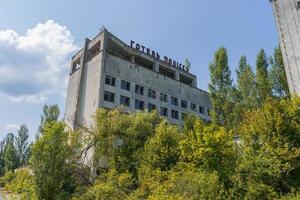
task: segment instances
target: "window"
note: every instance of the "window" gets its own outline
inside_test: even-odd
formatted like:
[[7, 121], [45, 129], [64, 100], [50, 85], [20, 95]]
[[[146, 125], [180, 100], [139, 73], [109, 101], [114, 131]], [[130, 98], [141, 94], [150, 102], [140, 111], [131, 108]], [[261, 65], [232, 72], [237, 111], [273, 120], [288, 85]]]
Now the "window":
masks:
[[174, 110], [171, 110], [171, 117], [174, 119], [178, 119], [178, 111]]
[[160, 94], [160, 101], [164, 102], [168, 102], [168, 99], [167, 94], [161, 93]]
[[151, 89], [148, 89], [148, 97], [151, 98], [155, 99], [156, 97], [156, 91]]
[[183, 108], [187, 108], [187, 101], [182, 100], [181, 103], [181, 107]]
[[203, 106], [199, 106], [199, 110], [200, 114], [205, 114], [205, 108]]
[[148, 111], [151, 111], [156, 109], [156, 105], [149, 103], [148, 104]]
[[130, 98], [125, 96], [122, 96], [121, 94], [120, 99], [120, 105], [123, 105], [129, 107], [130, 105]]
[[197, 111], [196, 104], [192, 103], [191, 104], [191, 110], [193, 111]]
[[182, 113], [182, 121], [185, 121], [186, 117], [187, 119], [188, 114], [186, 113]]
[[111, 92], [105, 91], [104, 94], [104, 100], [110, 102], [114, 102], [115, 100], [115, 94]]
[[116, 78], [112, 77], [113, 76], [106, 75], [105, 82], [105, 84], [113, 86], [115, 86]]
[[178, 104], [178, 99], [174, 97], [171, 97], [171, 104], [177, 106]]
[[142, 95], [144, 94], [144, 87], [137, 85], [135, 87], [135, 93]]
[[130, 82], [123, 80], [121, 80], [121, 89], [123, 89], [129, 91], [130, 91]]
[[299, 10], [300, 8], [300, 1], [297, 1], [296, 4], [296, 9]]
[[168, 109], [164, 107], [161, 107], [160, 111], [160, 115], [165, 116], [167, 117], [168, 115]]
[[135, 102], [135, 109], [144, 110], [144, 102], [136, 99]]

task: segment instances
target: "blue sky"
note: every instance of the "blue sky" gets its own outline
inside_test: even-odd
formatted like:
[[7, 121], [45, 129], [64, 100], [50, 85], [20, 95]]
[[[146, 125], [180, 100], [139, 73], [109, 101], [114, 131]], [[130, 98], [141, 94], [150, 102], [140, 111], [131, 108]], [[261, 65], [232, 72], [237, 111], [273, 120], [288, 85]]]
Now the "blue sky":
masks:
[[77, 49], [83, 45], [84, 38], [94, 36], [103, 24], [110, 31], [127, 43], [132, 39], [147, 46], [163, 55], [168, 55], [178, 61], [183, 61], [187, 57], [191, 62], [191, 72], [198, 76], [198, 87], [206, 90], [209, 79], [208, 66], [212, 59], [215, 51], [223, 45], [228, 49], [230, 68], [234, 71], [241, 55], [246, 55], [250, 64], [254, 67], [256, 54], [260, 48], [264, 48], [269, 56], [273, 51], [274, 47], [278, 45], [278, 37], [269, 0], [188, 0], [184, 1], [180, 0], [92, 0], [79, 1], [69, 0], [28, 0], [24, 1], [14, 0], [0, 0], [1, 5], [0, 10], [0, 138], [4, 138], [5, 133], [17, 130], [18, 124], [26, 124], [29, 128], [33, 139], [36, 132], [43, 104], [48, 103], [59, 103], [62, 115], [64, 112], [66, 80], [70, 57]]

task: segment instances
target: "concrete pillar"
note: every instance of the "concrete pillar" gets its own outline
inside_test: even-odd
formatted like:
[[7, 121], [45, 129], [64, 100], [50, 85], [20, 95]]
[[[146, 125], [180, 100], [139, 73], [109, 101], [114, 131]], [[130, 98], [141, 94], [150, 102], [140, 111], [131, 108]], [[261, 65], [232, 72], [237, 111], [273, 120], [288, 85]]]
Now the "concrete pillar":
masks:
[[159, 72], [159, 64], [160, 63], [156, 62], [154, 64], [154, 70], [155, 72]]
[[179, 71], [175, 71], [175, 80], [180, 81], [180, 72]]
[[135, 63], [135, 56], [133, 54], [130, 58], [131, 62], [134, 63]]

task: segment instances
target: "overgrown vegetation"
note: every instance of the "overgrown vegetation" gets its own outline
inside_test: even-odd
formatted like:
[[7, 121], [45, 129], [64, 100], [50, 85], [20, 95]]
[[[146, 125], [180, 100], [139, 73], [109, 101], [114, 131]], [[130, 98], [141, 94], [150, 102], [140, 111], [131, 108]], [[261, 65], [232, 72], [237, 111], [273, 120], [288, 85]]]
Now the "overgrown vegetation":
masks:
[[[39, 135], [30, 149], [24, 134], [18, 134], [17, 139], [10, 133], [0, 145], [1, 178], [0, 182], [9, 192], [20, 194], [22, 199], [60, 199], [87, 200], [146, 199], [153, 200], [168, 199], [172, 200], [225, 199], [243, 200], [258, 199], [279, 199], [288, 200], [299, 199], [300, 177], [300, 97], [290, 97], [284, 75], [284, 70], [280, 50], [276, 49], [273, 57], [268, 59], [264, 51], [260, 49], [256, 64], [256, 74], [252, 69], [245, 56], [241, 57], [237, 70], [237, 86], [233, 83], [228, 65], [227, 50], [221, 47], [216, 53], [210, 66], [211, 80], [209, 87], [212, 101], [212, 122], [204, 122], [192, 114], [187, 116], [183, 127], [170, 124], [156, 112], [137, 112], [133, 114], [124, 114], [121, 109], [110, 110], [100, 109], [95, 113], [95, 126], [91, 128], [80, 126], [78, 131], [72, 133], [58, 118], [58, 106], [48, 106], [44, 108]], [[239, 141], [233, 140], [239, 135]], [[269, 60], [272, 66], [269, 70]]]

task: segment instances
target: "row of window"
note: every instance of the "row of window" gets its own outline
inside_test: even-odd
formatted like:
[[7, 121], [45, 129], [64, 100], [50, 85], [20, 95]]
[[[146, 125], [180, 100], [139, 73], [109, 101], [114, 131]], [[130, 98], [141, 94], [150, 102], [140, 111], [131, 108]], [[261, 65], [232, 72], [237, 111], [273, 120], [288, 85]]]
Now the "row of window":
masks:
[[[107, 91], [105, 91], [104, 94], [104, 100], [110, 102], [114, 103], [115, 101], [115, 94], [111, 92]], [[120, 105], [130, 107], [130, 98], [122, 95], [120, 95]], [[145, 102], [137, 99], [135, 99], [135, 109], [142, 110], [146, 109], [145, 108]], [[168, 117], [168, 108], [161, 106], [160, 109], [160, 115]], [[171, 118], [176, 119], [180, 118], [179, 117], [178, 111], [172, 109], [171, 112]], [[156, 105], [152, 104], [153, 103], [148, 103], [148, 111], [151, 111], [157, 109]], [[182, 120], [184, 120], [185, 114], [186, 113], [182, 113]]]
[[[108, 75], [106, 75], [105, 82], [107, 85], [116, 86], [116, 78]], [[131, 86], [130, 82], [123, 80], [121, 80], [121, 89], [123, 89], [129, 91], [131, 90]], [[140, 95], [144, 95], [144, 87], [136, 84], [135, 87], [135, 93]], [[160, 91], [159, 96], [160, 101], [168, 103], [168, 95], [161, 92]], [[154, 99], [156, 99], [157, 95], [155, 90], [149, 88], [148, 91], [148, 97]], [[178, 98], [174, 97], [171, 96], [171, 104], [175, 106], [178, 106]], [[181, 100], [181, 107], [187, 109], [188, 109], [188, 105], [187, 101], [183, 100]], [[197, 108], [196, 104], [192, 103], [190, 103], [190, 106], [191, 110], [197, 112]], [[199, 106], [199, 113], [201, 114], [205, 114], [205, 109], [203, 106]]]

